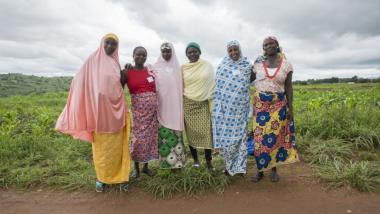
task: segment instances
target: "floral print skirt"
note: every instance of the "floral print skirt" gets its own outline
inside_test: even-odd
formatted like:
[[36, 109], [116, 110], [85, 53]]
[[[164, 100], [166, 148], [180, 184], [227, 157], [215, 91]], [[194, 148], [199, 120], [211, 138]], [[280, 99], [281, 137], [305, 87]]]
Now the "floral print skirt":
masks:
[[157, 111], [158, 105], [156, 93], [152, 92], [145, 92], [131, 95], [133, 120], [132, 127], [132, 140], [130, 148], [132, 160], [139, 162], [145, 163], [152, 160], [156, 160], [159, 158], [158, 151], [158, 133], [159, 123], [157, 117]]
[[287, 118], [287, 101], [284, 93], [274, 92], [264, 92], [256, 91], [254, 95], [254, 114], [253, 121], [254, 143], [254, 154], [256, 161], [256, 166], [259, 171], [264, 171], [270, 169], [279, 165], [293, 163], [299, 161], [298, 154], [295, 148], [295, 143], [294, 122]]
[[161, 126], [159, 130], [159, 146], [160, 164], [160, 168], [163, 169], [170, 169], [181, 168], [185, 165], [186, 161], [185, 148], [183, 142], [182, 136], [182, 132], [169, 129], [163, 126]]

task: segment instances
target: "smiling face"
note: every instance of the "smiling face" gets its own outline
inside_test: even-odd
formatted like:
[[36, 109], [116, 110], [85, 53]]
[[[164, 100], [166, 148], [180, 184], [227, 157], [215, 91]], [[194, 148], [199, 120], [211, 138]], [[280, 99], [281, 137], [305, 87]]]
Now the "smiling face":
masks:
[[167, 48], [163, 49], [161, 49], [161, 53], [163, 58], [165, 61], [169, 61], [171, 59], [172, 55], [172, 50]]
[[197, 49], [193, 47], [189, 47], [186, 51], [186, 55], [188, 58], [191, 64], [192, 63], [197, 62], [199, 59], [200, 55], [200, 51]]
[[118, 43], [115, 39], [111, 38], [106, 38], [104, 42], [104, 49], [107, 55], [110, 56], [114, 53], [117, 48], [118, 44]]
[[141, 66], [143, 66], [147, 58], [147, 53], [145, 49], [146, 48], [139, 47], [137, 48], [136, 48], [133, 54], [134, 61], [136, 65]]
[[269, 39], [264, 40], [263, 47], [263, 49], [266, 55], [269, 56], [273, 56], [277, 54], [278, 52], [279, 46], [278, 48], [278, 43], [274, 40], [269, 38]]
[[229, 57], [234, 61], [235, 61], [239, 60], [241, 53], [240, 55], [240, 50], [239, 46], [235, 45], [231, 45], [233, 46], [228, 47], [228, 49], [227, 49]]

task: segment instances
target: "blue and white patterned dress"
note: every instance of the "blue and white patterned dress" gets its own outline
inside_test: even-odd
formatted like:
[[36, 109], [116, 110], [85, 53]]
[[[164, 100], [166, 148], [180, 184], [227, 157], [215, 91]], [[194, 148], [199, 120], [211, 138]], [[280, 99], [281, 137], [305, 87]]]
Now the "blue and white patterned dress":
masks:
[[[241, 56], [239, 60], [235, 61], [226, 56], [218, 66], [216, 75], [215, 86], [214, 101], [212, 115], [212, 126], [214, 146], [216, 148], [220, 148], [222, 156], [225, 162], [226, 169], [231, 176], [238, 173], [246, 173], [247, 159], [247, 138], [250, 103], [250, 78], [252, 65], [247, 58]], [[236, 41], [234, 43], [230, 43], [227, 45], [236, 45], [240, 47]]]

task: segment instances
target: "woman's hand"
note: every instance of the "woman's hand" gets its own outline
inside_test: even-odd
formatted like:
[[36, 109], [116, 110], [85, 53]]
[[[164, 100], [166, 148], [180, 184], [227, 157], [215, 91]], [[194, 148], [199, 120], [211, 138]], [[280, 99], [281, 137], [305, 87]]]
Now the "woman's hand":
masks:
[[128, 71], [132, 69], [133, 68], [132, 64], [128, 63], [126, 63], [124, 67], [124, 70]]

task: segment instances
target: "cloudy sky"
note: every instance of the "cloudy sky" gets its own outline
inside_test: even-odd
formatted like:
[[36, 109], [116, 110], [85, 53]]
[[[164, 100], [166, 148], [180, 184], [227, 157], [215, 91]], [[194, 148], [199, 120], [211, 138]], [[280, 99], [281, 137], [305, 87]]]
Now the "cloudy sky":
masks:
[[279, 0], [155, 0], [13, 0], [0, 0], [0, 73], [20, 73], [44, 76], [74, 75], [87, 57], [99, 47], [101, 37], [108, 32], [115, 32], [120, 38], [120, 59], [121, 63], [131, 62], [132, 49], [140, 44], [148, 49], [148, 62], [153, 63], [158, 57], [160, 44], [165, 41], [173, 42], [181, 64], [187, 61], [184, 52], [186, 44], [193, 40], [200, 44], [203, 52], [201, 57], [216, 65], [226, 53], [226, 43], [233, 39], [239, 40], [242, 46], [243, 54], [253, 60], [262, 52], [262, 40], [269, 35], [277, 36], [288, 59], [294, 64], [294, 79], [324, 78], [333, 76], [348, 77], [355, 75], [362, 77], [380, 77], [380, 0], [293, 0], [287, 1]]

